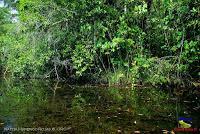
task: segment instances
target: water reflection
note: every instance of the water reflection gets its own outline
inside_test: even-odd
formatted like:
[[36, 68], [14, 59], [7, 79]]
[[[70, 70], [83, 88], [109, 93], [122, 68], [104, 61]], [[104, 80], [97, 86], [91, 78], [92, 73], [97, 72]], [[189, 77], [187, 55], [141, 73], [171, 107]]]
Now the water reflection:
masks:
[[58, 132], [66, 131], [72, 133], [108, 133], [115, 132], [130, 133], [137, 130], [149, 133], [153, 131], [158, 133], [163, 129], [172, 129], [177, 126], [176, 119], [176, 104], [168, 101], [169, 94], [165, 93], [162, 91], [148, 88], [140, 89], [109, 88], [80, 86], [70, 86], [64, 83], [45, 81], [30, 80], [32, 81], [1, 81], [0, 88], [0, 92], [3, 94], [0, 97], [0, 122], [4, 123], [0, 127], [2, 129], [7, 127], [26, 128], [59, 128]]

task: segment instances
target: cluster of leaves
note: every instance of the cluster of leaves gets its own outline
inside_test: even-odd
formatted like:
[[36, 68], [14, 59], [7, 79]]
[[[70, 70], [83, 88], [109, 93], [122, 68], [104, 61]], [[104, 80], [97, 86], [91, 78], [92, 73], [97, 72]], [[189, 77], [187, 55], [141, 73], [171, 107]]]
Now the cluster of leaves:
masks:
[[187, 68], [187, 66], [177, 64], [177, 57], [175, 57], [172, 59], [157, 58], [153, 57], [154, 58], [149, 58], [142, 56], [144, 57], [139, 57], [135, 58], [135, 62], [136, 61], [131, 70], [132, 78], [132, 82], [135, 83], [141, 82], [141, 81], [146, 84], [158, 85], [167, 84], [180, 84], [181, 81], [177, 75], [178, 72], [182, 72], [183, 73]]
[[[200, 12], [197, 0], [172, 1], [163, 0], [159, 1], [151, 0], [96, 0], [69, 1], [59, 0], [20, 0], [15, 4], [19, 13], [19, 22], [12, 24], [14, 28], [8, 30], [1, 35], [1, 51], [5, 68], [12, 72], [14, 76], [27, 77], [36, 77], [40, 75], [50, 74], [52, 76], [61, 75], [65, 77], [69, 75], [75, 75], [78, 77], [88, 73], [108, 74], [114, 76], [107, 78], [111, 78], [112, 84], [115, 80], [118, 83], [120, 79], [131, 78], [131, 81], [136, 82], [138, 79], [149, 78], [147, 81], [154, 84], [159, 83], [164, 83], [175, 77], [176, 72], [195, 70], [195, 74], [199, 72], [199, 35], [198, 31], [200, 23], [198, 19]], [[176, 57], [176, 61], [172, 58], [163, 59], [159, 61], [159, 57]], [[3, 16], [4, 20], [8, 17]], [[57, 59], [56, 63], [54, 59]]]

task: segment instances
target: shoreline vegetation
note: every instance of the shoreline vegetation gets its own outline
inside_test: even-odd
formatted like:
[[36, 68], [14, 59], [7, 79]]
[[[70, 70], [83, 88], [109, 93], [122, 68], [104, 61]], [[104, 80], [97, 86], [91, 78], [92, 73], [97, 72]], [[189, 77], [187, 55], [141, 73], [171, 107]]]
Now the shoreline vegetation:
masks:
[[[16, 1], [8, 0], [4, 0], [5, 6], [0, 8], [0, 65], [2, 77], [6, 78], [35, 79], [51, 79], [61, 81], [66, 81], [70, 83], [95, 84], [113, 86], [151, 86], [168, 88], [169, 87], [178, 87], [183, 88], [192, 87], [199, 88], [199, 82], [200, 70], [199, 63], [200, 59], [199, 55], [200, 33], [199, 35], [200, 23], [199, 19], [200, 11], [197, 0], [160, 1], [152, 0], [137, 0], [133, 1], [125, 0], [99, 0], [95, 1], [89, 0], [84, 0], [80, 2], [74, 1], [69, 2], [61, 0], [20, 0]], [[9, 11], [15, 9], [15, 15]]]

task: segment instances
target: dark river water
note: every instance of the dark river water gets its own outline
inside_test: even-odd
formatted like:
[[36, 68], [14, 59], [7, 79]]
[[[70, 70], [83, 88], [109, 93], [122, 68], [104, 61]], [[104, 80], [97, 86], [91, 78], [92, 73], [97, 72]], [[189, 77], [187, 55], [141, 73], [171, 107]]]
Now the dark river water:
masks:
[[86, 86], [70, 85], [62, 82], [35, 80], [0, 80], [0, 133], [12, 133], [16, 134], [29, 133], [89, 133], [101, 134], [102, 133], [146, 133], [161, 133], [165, 130], [169, 131], [174, 130], [179, 127], [178, 120], [181, 118], [185, 118], [190, 119], [189, 122], [192, 128], [198, 128], [199, 126], [200, 116], [198, 107], [200, 103], [199, 104], [198, 94], [194, 95], [192, 90], [188, 91], [175, 91], [171, 89], [166, 89], [164, 90], [152, 88], [131, 88], [109, 87], [84, 85]]

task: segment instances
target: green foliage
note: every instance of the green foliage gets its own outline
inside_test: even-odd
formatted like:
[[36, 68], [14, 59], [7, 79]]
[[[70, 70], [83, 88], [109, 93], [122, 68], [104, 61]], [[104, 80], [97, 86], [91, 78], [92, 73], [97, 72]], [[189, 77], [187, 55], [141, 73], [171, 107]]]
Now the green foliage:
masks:
[[10, 17], [11, 17], [9, 13], [9, 10], [6, 8], [1, 7], [0, 10], [0, 27], [1, 31], [0, 29], [0, 35], [2, 35], [6, 32], [7, 32], [8, 27], [7, 26], [6, 24], [10, 22]]
[[106, 74], [106, 78], [108, 79], [109, 85], [115, 85], [113, 84], [122, 85], [123, 84], [124, 85], [128, 83], [128, 79], [126, 79], [126, 74], [125, 70], [121, 69], [117, 69], [114, 73], [112, 72], [110, 72]]
[[[12, 33], [7, 36], [4, 37], [2, 41], [2, 44], [6, 44], [2, 47], [2, 52], [4, 57], [1, 58], [3, 58], [5, 63], [6, 63], [6, 66], [9, 70], [14, 76], [23, 77], [35, 77], [39, 75], [40, 74], [40, 70], [44, 69], [44, 66], [47, 61], [48, 61], [50, 56], [51, 56], [51, 52], [49, 51], [47, 47], [44, 47], [45, 43], [40, 37], [36, 39], [36, 35], [32, 34], [28, 34], [19, 36], [13, 35], [17, 33]], [[29, 39], [31, 38], [32, 43], [30, 45]]]
[[85, 48], [85, 46], [81, 44], [80, 45], [76, 45], [76, 47], [74, 51], [73, 52], [72, 60], [73, 62], [73, 66], [76, 70], [76, 74], [79, 76], [83, 73], [89, 68], [93, 65], [93, 59], [94, 61], [93, 55], [94, 55], [92, 51], [93, 50], [88, 49], [90, 48]]
[[138, 83], [138, 81], [142, 81], [142, 82], [147, 84], [158, 85], [174, 83], [178, 83], [180, 80], [177, 76], [177, 72], [183, 72], [188, 68], [184, 65], [180, 65], [176, 64], [177, 57], [167, 59], [167, 57], [159, 58], [153, 57], [149, 58], [142, 56], [135, 58], [135, 63], [131, 69], [132, 75], [132, 82], [134, 83]]
[[[16, 77], [34, 77], [50, 75], [52, 77], [58, 76], [63, 77], [71, 76], [82, 77], [90, 73], [103, 75], [104, 73], [111, 83], [122, 83], [119, 81], [130, 81], [134, 83], [141, 81], [155, 85], [158, 84], [171, 82], [175, 80], [183, 74], [190, 73], [195, 77], [199, 72], [199, 25], [199, 8], [197, 0], [171, 1], [148, 1], [134, 0], [121, 1], [123, 0], [111, 1], [99, 0], [95, 1], [87, 0], [79, 1], [48, 0], [44, 1], [40, 0], [20, 0], [19, 2], [9, 5], [16, 7], [19, 12], [19, 21], [16, 23], [8, 23], [9, 17], [8, 9], [4, 8], [0, 10], [1, 44], [0, 48], [1, 52], [1, 64], [5, 70], [7, 69]], [[190, 72], [195, 69], [194, 73]]]

